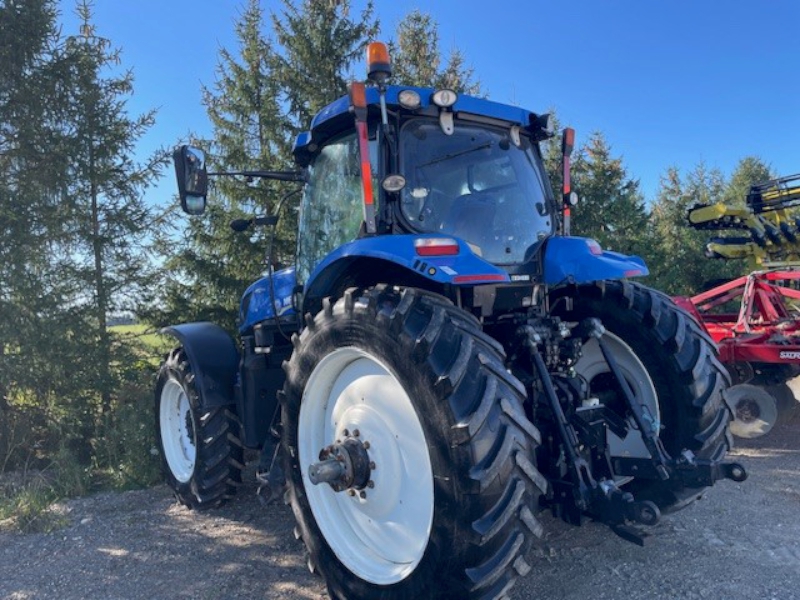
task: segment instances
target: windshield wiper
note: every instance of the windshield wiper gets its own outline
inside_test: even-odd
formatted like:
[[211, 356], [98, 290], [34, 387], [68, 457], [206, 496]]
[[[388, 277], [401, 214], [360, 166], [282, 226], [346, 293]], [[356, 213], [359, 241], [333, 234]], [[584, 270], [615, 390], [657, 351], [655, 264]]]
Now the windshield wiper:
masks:
[[483, 144], [464, 150], [445, 155], [434, 159], [426, 163], [420, 164], [416, 168], [421, 168], [442, 162], [474, 152], [491, 147], [494, 142], [490, 141]]

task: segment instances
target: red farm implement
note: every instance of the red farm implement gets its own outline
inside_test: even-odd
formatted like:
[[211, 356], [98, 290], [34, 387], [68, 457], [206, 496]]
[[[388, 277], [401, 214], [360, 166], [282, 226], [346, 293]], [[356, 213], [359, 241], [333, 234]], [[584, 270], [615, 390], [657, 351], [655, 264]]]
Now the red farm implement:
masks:
[[757, 437], [768, 432], [777, 421], [779, 412], [794, 405], [795, 399], [786, 382], [800, 374], [800, 219], [789, 212], [800, 203], [800, 174], [751, 186], [745, 207], [731, 207], [721, 203], [695, 206], [687, 213], [691, 227], [709, 230], [738, 230], [747, 236], [713, 238], [707, 246], [707, 257], [725, 259], [746, 258], [758, 269], [748, 275], [720, 284], [690, 298], [680, 297], [675, 301], [694, 316], [718, 345], [721, 359], [729, 370], [734, 384], [727, 396], [735, 410], [736, 419], [730, 430], [739, 437]]

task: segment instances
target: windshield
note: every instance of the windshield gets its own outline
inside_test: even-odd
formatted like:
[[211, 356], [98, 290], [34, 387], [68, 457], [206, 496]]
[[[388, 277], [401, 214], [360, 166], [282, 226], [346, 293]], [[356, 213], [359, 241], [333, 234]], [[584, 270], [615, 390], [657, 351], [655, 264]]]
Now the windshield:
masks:
[[454, 134], [446, 136], [437, 121], [418, 119], [407, 123], [401, 130], [401, 167], [407, 182], [402, 194], [401, 206], [404, 217], [415, 229], [427, 232], [446, 233], [463, 239], [484, 259], [495, 264], [512, 264], [528, 261], [540, 242], [553, 232], [553, 221], [540, 162], [534, 144], [524, 135], [519, 136], [519, 146], [514, 144], [509, 130], [456, 122]]

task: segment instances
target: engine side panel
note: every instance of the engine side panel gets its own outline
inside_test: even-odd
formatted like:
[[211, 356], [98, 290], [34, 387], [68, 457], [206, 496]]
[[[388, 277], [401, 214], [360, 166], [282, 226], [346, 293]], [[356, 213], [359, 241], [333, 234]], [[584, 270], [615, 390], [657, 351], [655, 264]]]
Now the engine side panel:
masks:
[[292, 345], [280, 335], [274, 322], [268, 321], [255, 326], [254, 335], [242, 335], [242, 356], [239, 368], [239, 384], [237, 388], [237, 410], [242, 423], [242, 441], [246, 447], [257, 448], [263, 445], [276, 418], [278, 409], [278, 391], [282, 389], [285, 379], [285, 374], [281, 366], [284, 360], [288, 360], [292, 351]]

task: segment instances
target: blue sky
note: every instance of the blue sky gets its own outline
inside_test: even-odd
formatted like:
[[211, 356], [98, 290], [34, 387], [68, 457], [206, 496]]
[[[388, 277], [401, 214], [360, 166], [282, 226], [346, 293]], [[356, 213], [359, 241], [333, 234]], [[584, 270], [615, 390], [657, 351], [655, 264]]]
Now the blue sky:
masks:
[[[412, 2], [375, 0], [385, 39], [391, 37], [401, 17], [415, 7], [429, 13], [438, 21], [443, 51], [456, 46], [462, 50], [492, 99], [542, 111], [555, 107], [563, 123], [577, 128], [578, 144], [594, 131], [602, 131], [633, 176], [639, 178], [647, 199], [654, 197], [660, 176], [670, 164], [685, 172], [702, 161], [729, 174], [741, 157], [756, 154], [782, 175], [800, 172], [800, 154], [796, 140], [800, 131], [800, 45], [797, 40], [800, 5], [796, 0], [750, 1], [603, 1], [573, 0], [568, 2], [444, 0]], [[109, 38], [122, 52], [123, 65], [135, 71], [135, 95], [128, 104], [133, 114], [157, 107], [157, 124], [139, 145], [142, 156], [160, 145], [171, 146], [190, 132], [209, 134], [210, 128], [200, 101], [200, 84], [213, 85], [219, 47], [235, 50], [233, 27], [244, 0], [95, 0], [96, 34]], [[64, 34], [77, 32], [73, 0], [60, 0]], [[173, 191], [170, 172], [150, 197], [156, 203], [166, 202]], [[280, 11], [281, 1], [263, 0], [266, 11]], [[364, 66], [358, 65], [355, 74], [361, 79]], [[354, 0], [354, 13], [363, 5]]]

